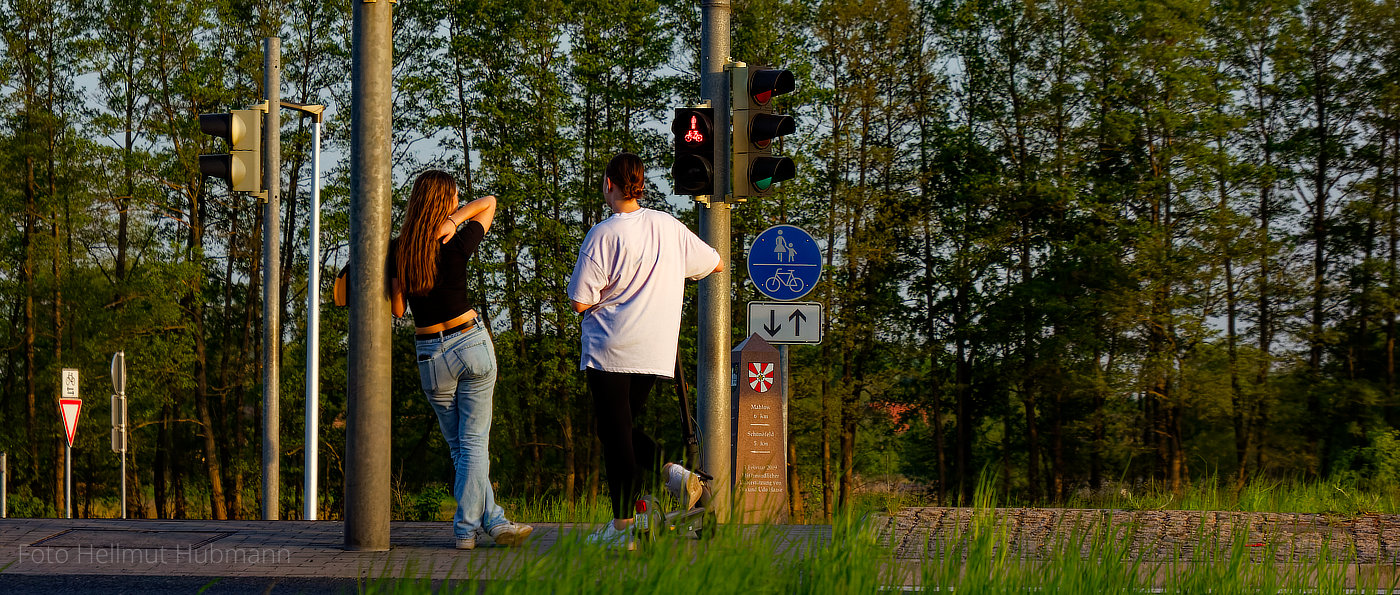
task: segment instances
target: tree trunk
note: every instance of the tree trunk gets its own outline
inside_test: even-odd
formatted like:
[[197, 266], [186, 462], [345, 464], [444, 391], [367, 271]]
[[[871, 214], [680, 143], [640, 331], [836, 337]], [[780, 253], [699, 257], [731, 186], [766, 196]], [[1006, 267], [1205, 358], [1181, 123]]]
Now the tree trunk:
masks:
[[66, 436], [60, 435], [53, 440], [56, 465], [53, 466], [53, 490], [56, 513], [63, 516], [68, 507], [68, 502], [65, 491], [65, 452]]
[[563, 413], [561, 422], [564, 466], [564, 497], [567, 502], [572, 503], [576, 501], [578, 493], [576, 488], [577, 476], [577, 469], [575, 460], [577, 456], [574, 433], [571, 397], [567, 388], [563, 388], [561, 392]]
[[831, 465], [831, 437], [832, 399], [830, 381], [824, 373], [821, 387], [822, 399], [821, 430], [821, 444], [823, 499], [823, 511], [825, 518], [829, 519], [833, 517], [835, 507], [833, 485], [833, 477]]
[[1064, 474], [1065, 470], [1063, 440], [1063, 400], [1064, 392], [1063, 385], [1057, 382], [1056, 389], [1053, 395], [1053, 402], [1051, 432], [1052, 461], [1050, 493], [1050, 499], [1057, 504], [1063, 502], [1066, 490]]
[[[1236, 324], [1238, 311], [1231, 246], [1221, 245], [1223, 257], [1226, 288], [1226, 327], [1227, 353], [1231, 390], [1232, 418], [1235, 442], [1236, 466], [1235, 490], [1237, 494], [1243, 489], [1247, 475], [1247, 465], [1249, 445], [1247, 421], [1249, 407], [1246, 403], [1239, 371]], [[1216, 183], [1219, 189], [1219, 207], [1222, 213], [1229, 213], [1226, 191], [1226, 182], [1222, 174]], [[1228, 244], [1233, 235], [1227, 228], [1218, 231], [1222, 238], [1222, 244]], [[1223, 141], [1217, 141], [1218, 149], [1223, 150]]]
[[170, 403], [162, 407], [162, 421], [159, 426], [155, 457], [154, 495], [157, 518], [164, 519], [171, 518], [171, 510], [167, 488], [170, 470], [170, 455], [173, 449], [170, 425], [174, 422]]
[[[1392, 153], [1390, 178], [1389, 201], [1387, 212], [1388, 247], [1386, 272], [1388, 289], [1393, 294], [1400, 283], [1400, 269], [1397, 265], [1397, 250], [1400, 246], [1400, 159], [1394, 155], [1400, 152], [1400, 130], [1394, 133], [1396, 143]], [[1396, 403], [1396, 385], [1395, 360], [1397, 307], [1392, 304], [1387, 306], [1385, 325], [1385, 418], [1391, 428], [1400, 427], [1400, 403]]]
[[[171, 489], [174, 508], [173, 519], [188, 519], [188, 502], [184, 482], [186, 470], [184, 458], [179, 456], [171, 456]], [[186, 441], [182, 435], [184, 432], [180, 431], [180, 426], [175, 426], [172, 430], [171, 434], [173, 442], [184, 448]]]
[[26, 157], [27, 183], [25, 187], [25, 227], [22, 240], [24, 256], [22, 274], [25, 290], [23, 340], [24, 348], [26, 397], [26, 432], [29, 457], [29, 480], [32, 493], [41, 493], [41, 480], [39, 460], [41, 440], [37, 432], [37, 413], [36, 409], [37, 381], [36, 346], [35, 330], [37, 325], [35, 305], [34, 251], [34, 228], [37, 223], [35, 219], [35, 192], [32, 157]]
[[796, 432], [789, 425], [787, 439], [787, 477], [791, 518], [793, 523], [801, 523], [805, 517], [803, 498], [797, 464]]
[[[1328, 235], [1327, 207], [1328, 189], [1327, 178], [1330, 165], [1328, 97], [1323, 85], [1319, 84], [1313, 95], [1316, 120], [1317, 151], [1312, 181], [1313, 207], [1312, 219], [1309, 231], [1313, 242], [1313, 274], [1311, 291], [1312, 297], [1309, 343], [1309, 371], [1313, 380], [1313, 389], [1307, 390], [1306, 408], [1307, 418], [1313, 422], [1304, 425], [1304, 433], [1311, 458], [1306, 463], [1309, 475], [1314, 478], [1326, 476], [1327, 472], [1323, 428], [1327, 425], [1322, 417], [1321, 396], [1317, 387], [1320, 382], [1324, 332], [1327, 264], [1326, 242]], [[1315, 19], [1311, 24], [1311, 37], [1315, 44], [1321, 43], [1320, 34], [1316, 29], [1317, 25]], [[1311, 57], [1315, 68], [1326, 68], [1318, 64], [1319, 57], [1315, 55]], [[1321, 73], [1313, 72], [1321, 79]]]
[[967, 320], [968, 297], [967, 292], [971, 291], [970, 283], [964, 281], [960, 283], [955, 297], [954, 330], [956, 369], [956, 459], [955, 464], [960, 501], [958, 505], [969, 506], [973, 501], [975, 487], [971, 471], [972, 425], [971, 380], [972, 367], [968, 353]]

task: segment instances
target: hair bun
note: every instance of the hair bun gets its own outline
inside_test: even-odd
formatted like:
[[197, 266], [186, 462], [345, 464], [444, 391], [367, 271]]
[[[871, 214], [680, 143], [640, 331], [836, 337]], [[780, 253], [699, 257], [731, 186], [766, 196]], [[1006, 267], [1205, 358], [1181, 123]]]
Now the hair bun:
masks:
[[645, 195], [645, 173], [643, 163], [637, 155], [629, 153], [620, 153], [611, 160], [605, 169], [605, 175], [614, 185], [620, 189], [624, 200], [639, 200]]

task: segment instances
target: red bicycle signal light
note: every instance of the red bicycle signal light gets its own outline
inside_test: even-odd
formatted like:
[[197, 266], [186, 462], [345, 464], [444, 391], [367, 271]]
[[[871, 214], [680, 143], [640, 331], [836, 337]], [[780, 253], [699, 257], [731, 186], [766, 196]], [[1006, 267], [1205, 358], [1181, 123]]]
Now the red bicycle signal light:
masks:
[[676, 108], [671, 128], [674, 135], [674, 156], [672, 170], [675, 194], [712, 195], [714, 187], [713, 175], [714, 141], [712, 133], [713, 108], [704, 107], [700, 108]]
[[697, 145], [709, 142], [712, 136], [712, 108], [677, 108], [675, 119], [672, 124], [672, 130], [676, 138], [677, 143], [683, 143], [687, 145]]
[[699, 130], [698, 121], [698, 116], [692, 116], [690, 120], [690, 126], [683, 138], [685, 142], [694, 144], [701, 143], [705, 140], [706, 136], [704, 133]]

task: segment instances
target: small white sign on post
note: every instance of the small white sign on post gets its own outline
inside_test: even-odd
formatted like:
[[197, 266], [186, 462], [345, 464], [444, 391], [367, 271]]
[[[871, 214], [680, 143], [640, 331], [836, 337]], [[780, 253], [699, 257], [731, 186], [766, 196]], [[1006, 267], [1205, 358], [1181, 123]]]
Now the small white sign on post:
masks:
[[62, 371], [62, 382], [60, 399], [75, 399], [79, 398], [79, 369], [65, 368]]
[[822, 337], [822, 321], [823, 311], [822, 304], [818, 302], [748, 302], [748, 336], [757, 334], [770, 344], [820, 344]]

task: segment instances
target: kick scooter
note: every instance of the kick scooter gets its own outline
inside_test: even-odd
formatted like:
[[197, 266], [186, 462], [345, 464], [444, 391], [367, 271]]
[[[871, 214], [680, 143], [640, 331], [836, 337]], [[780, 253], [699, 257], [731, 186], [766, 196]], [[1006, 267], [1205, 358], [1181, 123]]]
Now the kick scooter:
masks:
[[635, 504], [636, 521], [635, 534], [639, 542], [644, 545], [654, 541], [662, 535], [693, 535], [702, 539], [714, 536], [716, 524], [716, 516], [710, 506], [711, 495], [710, 482], [714, 479], [701, 468], [699, 453], [699, 441], [695, 429], [695, 420], [691, 415], [688, 400], [688, 388], [678, 352], [676, 372], [676, 391], [680, 408], [687, 463], [701, 480], [702, 492], [696, 506], [688, 510], [684, 509], [686, 503], [680, 502], [675, 510], [665, 511], [656, 496], [648, 494], [638, 499]]

